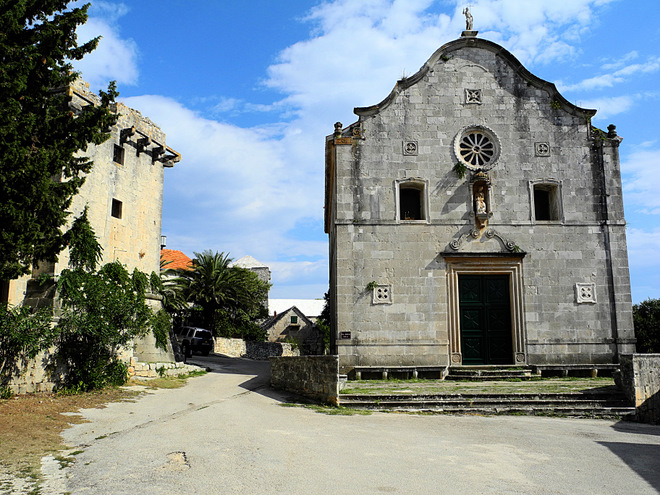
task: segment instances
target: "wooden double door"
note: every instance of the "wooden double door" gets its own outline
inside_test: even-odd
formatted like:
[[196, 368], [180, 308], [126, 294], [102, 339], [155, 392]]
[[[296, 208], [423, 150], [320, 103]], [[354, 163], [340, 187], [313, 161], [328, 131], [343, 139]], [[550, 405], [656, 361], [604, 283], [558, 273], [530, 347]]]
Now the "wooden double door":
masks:
[[510, 275], [458, 275], [461, 347], [463, 365], [507, 365], [513, 363], [510, 291]]

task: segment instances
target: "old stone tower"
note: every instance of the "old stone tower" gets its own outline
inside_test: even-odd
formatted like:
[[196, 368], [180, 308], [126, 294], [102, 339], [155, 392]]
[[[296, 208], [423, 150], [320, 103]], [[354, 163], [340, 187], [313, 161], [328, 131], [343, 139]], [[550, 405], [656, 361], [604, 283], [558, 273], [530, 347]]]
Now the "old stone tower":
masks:
[[354, 109], [359, 121], [345, 128], [337, 122], [334, 133], [326, 138], [326, 179], [325, 228], [330, 240], [330, 297], [333, 314], [333, 345], [344, 371], [357, 367], [438, 366], [615, 363], [620, 353], [635, 351], [618, 151], [620, 140], [612, 125], [608, 133], [590, 126], [594, 110], [580, 108], [563, 99], [554, 85], [529, 73], [513, 55], [495, 43], [477, 38], [475, 31], [465, 31], [461, 38], [439, 48], [415, 75], [398, 81], [389, 96], [375, 106]]
[[[111, 138], [99, 145], [89, 144], [86, 153], [95, 163], [71, 205], [69, 221], [79, 216], [87, 206], [88, 218], [102, 248], [102, 264], [118, 260], [131, 272], [136, 268], [148, 274], [160, 271], [161, 225], [163, 198], [164, 169], [171, 167], [180, 160], [180, 155], [166, 144], [166, 135], [158, 126], [135, 110], [118, 102], [116, 109], [118, 120], [111, 130]], [[42, 263], [31, 274], [9, 282], [0, 287], [0, 302], [7, 302], [14, 305], [25, 304], [37, 307], [56, 304], [55, 285], [42, 285], [38, 279], [41, 273], [57, 277], [69, 264], [68, 250], [63, 250], [56, 263]], [[17, 392], [51, 390], [53, 385], [41, 367], [39, 357], [21, 377], [17, 377], [14, 384]], [[149, 362], [173, 360], [173, 354], [156, 349], [154, 335], [149, 334], [136, 342], [130, 353], [136, 359]], [[68, 89], [73, 111], [87, 105], [101, 104], [99, 97], [89, 89], [88, 84], [79, 79]], [[154, 309], [160, 309], [160, 300], [150, 295], [147, 300]]]
[[[173, 167], [181, 155], [166, 145], [166, 134], [155, 124], [135, 110], [118, 102], [116, 110], [119, 117], [116, 124], [111, 130], [111, 138], [99, 145], [89, 144], [86, 153], [94, 162], [92, 170], [72, 202], [70, 221], [79, 216], [84, 208], [88, 207], [88, 218], [102, 248], [103, 263], [119, 260], [130, 271], [136, 268], [148, 274], [160, 271], [161, 224], [163, 197], [164, 168]], [[55, 264], [41, 263], [38, 270], [30, 276], [11, 281], [6, 289], [6, 302], [19, 305], [25, 299], [41, 297], [36, 284], [31, 284], [41, 272], [56, 275], [68, 266], [68, 250], [64, 250]], [[88, 104], [100, 104], [99, 96], [90, 91], [87, 83], [78, 79], [70, 89], [71, 105], [74, 110]]]

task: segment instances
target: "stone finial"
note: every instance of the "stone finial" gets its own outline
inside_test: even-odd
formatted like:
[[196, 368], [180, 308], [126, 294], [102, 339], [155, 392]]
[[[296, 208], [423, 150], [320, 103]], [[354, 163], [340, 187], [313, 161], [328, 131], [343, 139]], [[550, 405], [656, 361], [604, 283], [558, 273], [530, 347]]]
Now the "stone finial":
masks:
[[340, 137], [341, 135], [343, 126], [341, 122], [336, 122], [334, 125], [334, 136], [336, 137]]
[[608, 130], [607, 137], [611, 139], [614, 138], [618, 137], [617, 136], [616, 126], [614, 124], [610, 124], [607, 128]]

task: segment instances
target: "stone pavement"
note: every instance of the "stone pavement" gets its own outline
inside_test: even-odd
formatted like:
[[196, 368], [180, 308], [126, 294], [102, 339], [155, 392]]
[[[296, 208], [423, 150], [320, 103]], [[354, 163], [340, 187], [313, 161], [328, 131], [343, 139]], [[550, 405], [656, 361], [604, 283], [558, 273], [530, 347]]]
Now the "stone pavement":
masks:
[[321, 414], [302, 407], [281, 407], [287, 396], [268, 389], [268, 363], [214, 356], [203, 358], [195, 356], [191, 362], [212, 367], [214, 372], [191, 380], [183, 389], [152, 391], [133, 402], [110, 404], [107, 408], [83, 411], [91, 422], [74, 426], [64, 433], [65, 441], [75, 450], [84, 450], [67, 470], [66, 490], [73, 494], [208, 494], [325, 493], [348, 494], [390, 493], [573, 494], [655, 494], [660, 490], [660, 426], [597, 420], [527, 417], [499, 417], [387, 414], [343, 416]]

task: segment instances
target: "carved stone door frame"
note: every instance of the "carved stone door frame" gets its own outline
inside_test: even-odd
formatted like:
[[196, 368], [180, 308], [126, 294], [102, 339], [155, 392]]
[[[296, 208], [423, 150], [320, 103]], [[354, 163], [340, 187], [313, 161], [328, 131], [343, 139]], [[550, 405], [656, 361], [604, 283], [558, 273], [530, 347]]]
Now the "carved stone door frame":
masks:
[[459, 275], [465, 274], [486, 275], [505, 274], [510, 276], [510, 295], [513, 359], [513, 365], [525, 365], [527, 361], [525, 340], [526, 330], [524, 314], [524, 298], [522, 264], [522, 256], [515, 256], [469, 255], [453, 253], [441, 255], [445, 258], [448, 295], [448, 317], [450, 366], [462, 366], [459, 299], [459, 286], [458, 281]]

